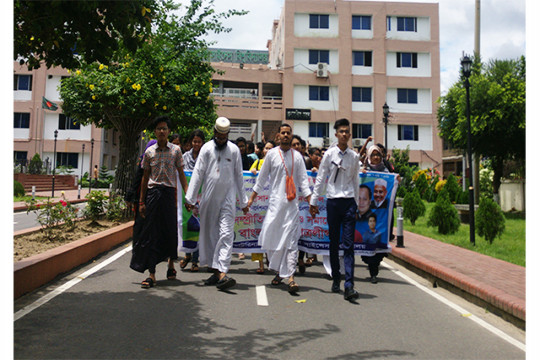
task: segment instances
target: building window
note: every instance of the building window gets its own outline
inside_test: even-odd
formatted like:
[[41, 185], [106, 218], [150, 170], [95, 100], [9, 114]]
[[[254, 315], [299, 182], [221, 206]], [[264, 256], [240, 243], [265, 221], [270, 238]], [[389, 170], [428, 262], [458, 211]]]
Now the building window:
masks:
[[15, 74], [14, 77], [14, 90], [22, 90], [31, 91], [32, 89], [32, 75], [19, 75]]
[[30, 113], [14, 113], [14, 128], [27, 129], [29, 128]]
[[68, 153], [58, 152], [57, 154], [56, 163], [56, 167], [63, 166], [69, 167], [70, 165], [73, 169], [78, 167], [78, 158], [79, 154], [77, 153]]
[[309, 137], [315, 138], [319, 138], [328, 137], [329, 135], [329, 124], [327, 123], [320, 123], [312, 122], [314, 123], [309, 123]]
[[329, 15], [310, 14], [310, 29], [328, 29], [329, 27]]
[[309, 100], [314, 101], [329, 101], [329, 87], [327, 86], [309, 86]]
[[371, 16], [359, 15], [353, 15], [352, 18], [352, 29], [355, 30], [371, 30]]
[[309, 50], [309, 64], [311, 64], [324, 63], [329, 64], [329, 50]]
[[58, 129], [61, 130], [80, 130], [80, 123], [75, 119], [65, 116], [65, 114], [59, 114], [59, 120]]
[[416, 89], [397, 89], [398, 101], [398, 103], [411, 104], [417, 104], [418, 102], [418, 90]]
[[397, 31], [417, 32], [417, 18], [415, 17], [398, 17], [397, 20]]
[[372, 89], [367, 87], [353, 87], [352, 90], [352, 101], [355, 102], [364, 102], [371, 103], [372, 101]]
[[354, 51], [352, 52], [353, 56], [353, 66], [362, 66], [371, 67], [372, 65], [372, 51]]
[[387, 16], [387, 31], [391, 31], [391, 17], [389, 16]]
[[14, 159], [15, 163], [21, 163], [26, 162], [27, 158], [27, 151], [14, 151]]
[[417, 53], [406, 53], [398, 52], [397, 55], [397, 67], [400, 68], [418, 68]]
[[398, 140], [418, 141], [418, 126], [416, 125], [398, 125]]
[[372, 125], [370, 124], [352, 124], [352, 138], [363, 138], [363, 139], [367, 138], [372, 135]]

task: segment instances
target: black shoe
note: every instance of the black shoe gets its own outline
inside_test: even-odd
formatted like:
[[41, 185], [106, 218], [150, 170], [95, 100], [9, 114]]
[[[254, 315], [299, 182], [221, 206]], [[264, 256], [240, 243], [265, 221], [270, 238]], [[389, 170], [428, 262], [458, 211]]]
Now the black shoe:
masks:
[[212, 285], [216, 285], [218, 283], [219, 279], [217, 275], [216, 274], [212, 274], [209, 278], [204, 281], [204, 285], [210, 286]]
[[376, 276], [371, 276], [370, 280], [372, 284], [377, 284], [378, 282], [378, 280]]
[[354, 288], [350, 287], [352, 288], [345, 288], [344, 299], [347, 300], [351, 301], [349, 300], [357, 299], [359, 296], [359, 294]]
[[227, 276], [225, 276], [225, 277], [217, 282], [216, 287], [220, 290], [222, 290], [227, 289], [236, 285], [236, 281], [234, 279], [230, 278]]
[[339, 293], [340, 291], [340, 281], [338, 280], [333, 280], [332, 288], [331, 289], [333, 293]]

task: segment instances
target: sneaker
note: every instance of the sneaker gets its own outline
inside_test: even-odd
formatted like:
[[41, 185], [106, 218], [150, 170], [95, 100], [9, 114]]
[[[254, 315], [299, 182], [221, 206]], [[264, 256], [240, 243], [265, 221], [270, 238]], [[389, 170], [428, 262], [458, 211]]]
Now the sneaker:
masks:
[[236, 281], [234, 279], [230, 278], [227, 276], [224, 277], [224, 278], [220, 280], [216, 283], [216, 287], [220, 290], [222, 290], [227, 289], [236, 285]]
[[354, 288], [350, 287], [352, 288], [346, 288], [345, 291], [344, 295], [344, 299], [349, 301], [355, 299], [359, 298], [359, 294]]
[[331, 290], [334, 293], [339, 293], [340, 291], [340, 281], [338, 280], [333, 280], [333, 282]]
[[212, 274], [209, 278], [204, 281], [204, 285], [208, 286], [215, 285], [218, 283], [219, 279], [217, 275], [216, 274]]
[[370, 280], [372, 284], [377, 284], [378, 282], [378, 280], [376, 276], [371, 276]]

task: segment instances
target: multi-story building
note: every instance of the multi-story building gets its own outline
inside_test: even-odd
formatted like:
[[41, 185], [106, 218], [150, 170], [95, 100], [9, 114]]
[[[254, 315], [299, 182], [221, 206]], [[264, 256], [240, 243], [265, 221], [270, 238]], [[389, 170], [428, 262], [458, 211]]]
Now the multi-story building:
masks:
[[[62, 112], [62, 102], [58, 90], [62, 77], [69, 76], [67, 70], [56, 67], [48, 69], [44, 66], [31, 71], [24, 65], [14, 62], [14, 155], [15, 165], [23, 166], [27, 165], [30, 159], [37, 153], [48, 168], [49, 173], [55, 165], [54, 158], [55, 136], [56, 130], [56, 166], [71, 166], [74, 175], [80, 176], [86, 172], [91, 173], [90, 169], [97, 165], [99, 169], [104, 165], [110, 170], [114, 170], [118, 161], [119, 135], [116, 131], [97, 128], [93, 125], [83, 126], [75, 120], [65, 116]], [[42, 107], [43, 97], [58, 106], [57, 110], [47, 110]]]
[[[385, 143], [385, 127], [389, 149], [410, 149], [410, 161], [423, 168], [435, 167], [442, 171], [442, 140], [438, 137], [436, 111], [440, 88], [438, 3], [415, 3], [333, 0], [285, 0], [281, 16], [271, 24], [272, 38], [267, 44], [268, 51], [212, 49], [211, 65], [218, 71], [213, 78], [214, 98], [219, 116], [227, 116], [232, 122], [231, 139], [241, 136], [260, 140], [262, 131], [267, 139], [272, 139], [281, 122], [291, 123], [294, 132], [316, 147], [327, 147], [335, 141], [333, 123], [342, 117], [352, 121], [352, 146], [360, 147], [369, 136], [373, 136], [376, 143]], [[14, 141], [15, 159], [29, 159], [37, 152], [44, 159], [53, 159], [54, 130], [58, 130], [56, 165], [72, 165], [76, 174], [88, 171], [90, 163], [90, 140], [94, 139], [93, 165], [114, 169], [118, 160], [118, 133], [79, 124], [62, 115], [58, 88], [61, 78], [70, 74], [59, 68], [29, 70], [14, 62], [15, 77], [14, 100]], [[42, 96], [59, 104], [59, 111], [42, 110]], [[390, 111], [387, 127], [383, 121], [383, 106], [386, 102]]]
[[212, 58], [214, 68], [225, 71], [213, 78], [218, 115], [230, 117], [235, 132], [231, 137], [256, 133], [255, 140], [260, 139], [260, 132], [264, 131], [266, 138], [271, 138], [279, 123], [285, 121], [292, 124], [294, 133], [309, 141], [311, 146], [324, 147], [335, 141], [333, 123], [343, 117], [351, 119], [353, 136], [352, 145], [359, 148], [370, 134], [377, 143], [384, 144], [385, 132], [383, 105], [388, 104], [390, 112], [387, 125], [388, 149], [410, 149], [410, 161], [423, 167], [436, 167], [442, 170], [442, 142], [438, 135], [436, 114], [437, 100], [440, 95], [439, 37], [438, 4], [333, 0], [285, 0], [280, 19], [273, 22], [272, 39], [268, 43], [268, 62], [260, 52], [216, 49]]

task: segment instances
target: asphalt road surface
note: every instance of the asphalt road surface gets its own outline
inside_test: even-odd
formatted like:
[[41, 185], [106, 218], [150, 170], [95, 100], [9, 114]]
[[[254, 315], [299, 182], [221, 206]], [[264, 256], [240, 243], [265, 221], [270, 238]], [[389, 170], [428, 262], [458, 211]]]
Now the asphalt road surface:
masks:
[[146, 276], [129, 269], [130, 244], [126, 244], [44, 288], [15, 301], [14, 328], [14, 359], [377, 359], [525, 359], [525, 333], [493, 315], [439, 288], [432, 288], [429, 283], [387, 259], [381, 269], [378, 284], [372, 284], [367, 280], [368, 270], [357, 256], [355, 270], [356, 286], [361, 296], [354, 304], [343, 300], [343, 292], [335, 294], [330, 291], [331, 284], [320, 263], [307, 269], [305, 276], [296, 276], [301, 291], [295, 296], [289, 294], [285, 286], [270, 286], [273, 275], [268, 271], [263, 275], [256, 274], [257, 263], [250, 261], [249, 254], [243, 262], [233, 257], [230, 275], [238, 281], [237, 286], [227, 291], [218, 291], [214, 286], [204, 286], [202, 281], [210, 275], [204, 270], [198, 273], [180, 272], [177, 281], [165, 280], [166, 263], [157, 267], [158, 286], [141, 290], [140, 283]]

